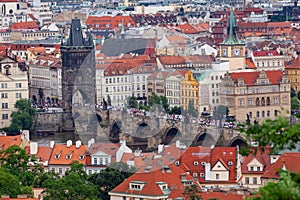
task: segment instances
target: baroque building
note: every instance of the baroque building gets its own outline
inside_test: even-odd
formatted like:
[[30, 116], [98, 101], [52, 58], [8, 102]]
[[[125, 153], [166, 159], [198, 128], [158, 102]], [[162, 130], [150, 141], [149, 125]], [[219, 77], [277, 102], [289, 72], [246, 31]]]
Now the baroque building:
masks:
[[72, 19], [69, 37], [67, 41], [62, 43], [61, 47], [62, 61], [62, 96], [64, 116], [63, 123], [63, 130], [74, 130], [75, 126], [73, 117], [72, 112], [74, 113], [74, 107], [91, 107], [95, 105], [95, 95], [96, 91], [95, 82], [95, 62], [94, 47], [91, 35], [85, 39], [84, 39], [82, 31], [81, 24], [79, 19]]
[[248, 115], [250, 120], [262, 120], [267, 118], [274, 119], [278, 115], [289, 116], [290, 112], [290, 84], [286, 76], [281, 70], [271, 70], [267, 71], [236, 72], [229, 73], [227, 72], [221, 82], [220, 97], [221, 105], [226, 105], [229, 109], [230, 115], [234, 115], [238, 121], [245, 122]]

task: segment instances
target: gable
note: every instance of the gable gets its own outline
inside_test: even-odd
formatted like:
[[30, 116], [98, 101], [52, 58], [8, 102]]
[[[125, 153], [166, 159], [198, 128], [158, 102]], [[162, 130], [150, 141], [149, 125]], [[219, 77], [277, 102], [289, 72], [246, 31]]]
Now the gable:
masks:
[[252, 161], [251, 161], [246, 165], [249, 166], [258, 166], [263, 167], [263, 164], [259, 162], [256, 158], [253, 158]]
[[8, 76], [6, 76], [1, 73], [0, 74], [0, 79], [1, 81], [0, 82], [4, 82], [11, 81], [14, 80]]
[[95, 153], [90, 156], [92, 157], [105, 156], [110, 156], [110, 155], [100, 150], [101, 151], [98, 151]]
[[222, 162], [218, 161], [213, 167], [211, 170], [212, 171], [229, 171], [227, 169]]
[[0, 62], [1, 63], [16, 63], [16, 61], [8, 57], [4, 57], [6, 58], [3, 58]]

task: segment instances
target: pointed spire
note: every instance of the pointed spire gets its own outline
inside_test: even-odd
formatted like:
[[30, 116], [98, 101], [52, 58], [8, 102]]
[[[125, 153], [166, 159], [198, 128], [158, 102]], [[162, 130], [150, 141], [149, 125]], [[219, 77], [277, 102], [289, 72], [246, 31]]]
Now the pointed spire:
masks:
[[122, 20], [122, 28], [121, 33], [121, 37], [123, 40], [125, 36], [125, 32], [124, 21], [124, 17]]
[[82, 31], [80, 20], [80, 19], [75, 18], [77, 19], [72, 19], [70, 30], [70, 32], [69, 37], [67, 42], [67, 46], [84, 46], [84, 41]]
[[244, 42], [238, 39], [237, 32], [237, 27], [233, 11], [233, 9], [231, 6], [230, 13], [230, 14], [227, 27], [227, 35], [226, 39], [220, 44], [228, 45], [243, 44], [244, 44]]

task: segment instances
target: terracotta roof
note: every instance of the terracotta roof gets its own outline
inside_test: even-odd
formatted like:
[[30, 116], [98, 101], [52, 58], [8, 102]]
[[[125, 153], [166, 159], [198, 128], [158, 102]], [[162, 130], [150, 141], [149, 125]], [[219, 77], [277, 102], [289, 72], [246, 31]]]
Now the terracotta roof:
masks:
[[95, 143], [91, 145], [88, 152], [92, 155], [100, 151], [101, 151], [111, 156], [115, 156], [120, 146], [119, 144], [109, 143]]
[[44, 47], [33, 47], [26, 49], [33, 54], [36, 55], [42, 55], [46, 54], [46, 48]]
[[34, 21], [29, 21], [27, 22], [15, 22], [8, 28], [11, 30], [29, 30], [27, 29], [32, 30], [32, 29], [34, 30], [38, 30], [38, 26], [36, 22]]
[[66, 144], [55, 144], [53, 148], [49, 162], [49, 165], [68, 165], [72, 162], [74, 161], [78, 161], [79, 163], [84, 164], [86, 163], [86, 157], [85, 155], [87, 151], [87, 147], [84, 145], [82, 145], [78, 148], [77, 149], [75, 145], [72, 145], [69, 147], [68, 148]]
[[38, 151], [36, 155], [35, 156], [38, 160], [39, 158], [39, 162], [45, 162], [50, 160], [51, 152], [52, 154], [52, 149], [50, 147], [46, 146], [38, 146]]
[[[100, 16], [102, 17], [94, 16], [89, 16], [86, 21], [86, 24], [90, 26], [91, 28], [96, 29], [104, 29], [109, 30], [120, 27], [122, 23], [122, 20], [124, 20], [124, 24], [127, 28], [129, 24], [131, 28], [133, 25], [135, 28], [136, 24], [131, 17], [132, 16], [113, 16], [115, 17], [107, 16]], [[110, 26], [107, 26], [108, 25]]]
[[[148, 196], [151, 195], [152, 197], [157, 196], [155, 197], [162, 196], [174, 199], [174, 198], [178, 197], [183, 197], [183, 192], [185, 188], [183, 183], [182, 178], [193, 183], [195, 183], [192, 177], [184, 172], [183, 170], [173, 165], [166, 166], [160, 165], [160, 160], [156, 158], [153, 162], [137, 172], [127, 179], [122, 183], [112, 190], [112, 193], [133, 194]], [[131, 182], [133, 183], [136, 182], [144, 184], [141, 190], [134, 190], [129, 187]], [[158, 185], [163, 183], [167, 183], [168, 189], [172, 188], [169, 194], [163, 191]], [[146, 170], [149, 169], [149, 171]]]
[[166, 36], [166, 37], [170, 43], [186, 43], [188, 40], [188, 38], [182, 37], [175, 35], [168, 35], [170, 36]]
[[285, 63], [285, 69], [300, 69], [300, 56], [298, 56], [298, 57], [294, 59], [291, 61]]
[[164, 79], [167, 78], [169, 74], [169, 72], [165, 71], [157, 71], [159, 72], [155, 72], [151, 74], [148, 78], [148, 80], [151, 79], [159, 79], [158, 76], [161, 76], [163, 80]]
[[[254, 149], [252, 149], [252, 153], [245, 157], [244, 158], [241, 166], [242, 174], [248, 173], [247, 174], [252, 173], [256, 174], [259, 173], [263, 173], [269, 168], [271, 164], [270, 160], [270, 156], [271, 148], [265, 148], [263, 153], [261, 149], [258, 149], [255, 153]], [[263, 166], [262, 172], [261, 170], [260, 172], [254, 171], [249, 171], [247, 165], [255, 159], [257, 159]]]
[[187, 24], [183, 24], [176, 27], [183, 33], [186, 34], [197, 34], [201, 32], [194, 26], [190, 24], [186, 23]]
[[153, 153], [143, 153], [141, 152], [139, 156], [134, 153], [124, 153], [122, 157], [121, 161], [125, 163], [129, 163], [127, 162], [129, 161], [133, 162], [136, 169], [138, 170], [145, 166], [147, 164], [151, 161], [154, 155]]
[[275, 50], [263, 50], [261, 51], [254, 51], [253, 54], [254, 57], [258, 57], [269, 56], [279, 56], [279, 53]]
[[[235, 169], [236, 165], [236, 148], [234, 147], [215, 147], [211, 151], [210, 147], [189, 147], [183, 152], [182, 157], [178, 155], [176, 161], [180, 162], [179, 163], [179, 167], [183, 169], [187, 167], [189, 168], [190, 174], [197, 173], [199, 183], [200, 182], [209, 182], [209, 180], [206, 181], [205, 178], [200, 176], [201, 172], [205, 174], [205, 166], [202, 166], [202, 162], [210, 163], [210, 166], [214, 166], [221, 158], [222, 160], [222, 164], [223, 164], [225, 168], [229, 169], [229, 179], [228, 183], [237, 181], [236, 180], [236, 173]], [[228, 162], [232, 162], [232, 165], [229, 166]], [[194, 162], [198, 162], [197, 166]], [[182, 165], [185, 164], [186, 166]]]
[[186, 60], [185, 57], [181, 56], [158, 56], [158, 58], [161, 63], [161, 64], [166, 65], [182, 64], [185, 64]]
[[15, 145], [20, 146], [21, 144], [21, 135], [18, 135], [14, 136], [0, 136], [0, 150], [4, 150], [10, 147], [11, 146]]
[[252, 59], [250, 58], [246, 58], [246, 63], [244, 64], [246, 64], [248, 69], [256, 69], [256, 67]]
[[[258, 77], [261, 72], [259, 71], [256, 71], [252, 72], [236, 72], [230, 73], [231, 78], [236, 81], [238, 81], [238, 79], [243, 79], [246, 85], [251, 86], [253, 86]], [[272, 70], [268, 71], [264, 71], [269, 79], [271, 84], [276, 85], [279, 83], [277, 82], [282, 80], [283, 74], [281, 70]]]
[[159, 61], [160, 59], [161, 64], [166, 65], [171, 65], [188, 64], [209, 64], [214, 61], [213, 60], [211, 56], [207, 55], [195, 55], [191, 56], [158, 56]]
[[285, 167], [287, 171], [293, 172], [296, 173], [300, 173], [300, 153], [298, 152], [288, 152], [290, 153], [285, 153], [280, 156], [276, 162], [272, 164], [268, 170], [263, 174], [262, 178], [266, 178], [275, 179], [280, 178], [280, 176], [279, 171], [281, 170]]

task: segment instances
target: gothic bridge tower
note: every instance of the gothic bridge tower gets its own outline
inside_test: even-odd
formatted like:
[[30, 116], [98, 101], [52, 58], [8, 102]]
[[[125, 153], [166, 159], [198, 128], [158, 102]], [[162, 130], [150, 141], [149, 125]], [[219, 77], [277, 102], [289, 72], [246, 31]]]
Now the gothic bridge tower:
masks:
[[76, 118], [76, 112], [74, 115], [74, 108], [78, 107], [85, 106], [95, 105], [95, 94], [96, 90], [95, 83], [95, 68], [94, 47], [92, 38], [90, 33], [86, 33], [87, 37], [85, 39], [83, 36], [80, 20], [78, 19], [72, 19], [70, 30], [69, 37], [66, 41], [62, 42], [60, 50], [62, 55], [62, 96], [64, 116], [63, 117], [63, 131], [74, 131], [75, 129], [74, 118]]

